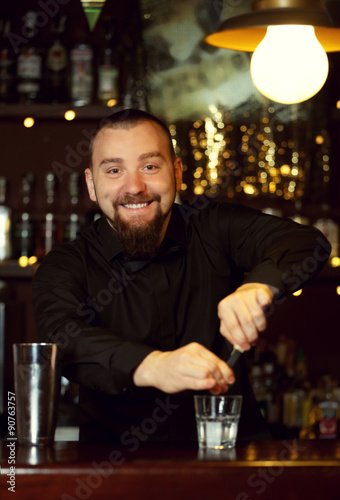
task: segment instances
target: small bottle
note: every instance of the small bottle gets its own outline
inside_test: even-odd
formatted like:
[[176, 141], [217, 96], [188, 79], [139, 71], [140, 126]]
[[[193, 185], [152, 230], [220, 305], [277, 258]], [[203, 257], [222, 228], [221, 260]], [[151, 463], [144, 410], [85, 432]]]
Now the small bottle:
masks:
[[71, 50], [70, 59], [71, 57], [71, 95], [72, 103], [76, 106], [83, 106], [91, 103], [93, 94], [93, 51], [90, 45], [84, 43], [78, 45]]
[[281, 405], [279, 389], [277, 385], [276, 375], [275, 370], [275, 364], [272, 362], [267, 362], [263, 364], [263, 382], [265, 390], [266, 399], [267, 415], [266, 415], [268, 423], [275, 427], [279, 423], [281, 411]]
[[86, 18], [81, 17], [78, 24], [74, 39], [75, 41], [73, 47], [70, 52], [70, 95], [73, 105], [78, 106], [82, 106], [90, 104], [93, 100], [94, 84], [94, 52], [92, 47], [89, 42], [89, 34], [86, 28]]
[[34, 225], [30, 208], [30, 206], [34, 181], [34, 176], [31, 172], [27, 172], [22, 176], [21, 183], [22, 204], [20, 216], [14, 221], [13, 242], [13, 252], [14, 258], [18, 259], [21, 257], [30, 257], [34, 255], [35, 246], [34, 239]]
[[325, 395], [324, 400], [318, 403], [317, 435], [318, 439], [336, 439], [339, 435], [339, 402], [335, 400], [333, 393], [333, 382], [331, 377], [325, 377]]
[[46, 69], [44, 81], [44, 101], [53, 104], [68, 102], [68, 86], [67, 82], [68, 72], [68, 55], [67, 50], [63, 43], [63, 37], [65, 32], [66, 22], [66, 16], [65, 15], [56, 19], [54, 23], [51, 22], [51, 35], [52, 39], [51, 44], [47, 52], [46, 63]]
[[79, 180], [80, 180], [78, 172], [72, 172], [70, 175], [68, 188], [70, 197], [71, 204], [73, 209], [67, 220], [65, 225], [64, 236], [64, 240], [71, 241], [75, 239], [81, 228], [81, 217], [74, 211], [79, 201], [79, 197], [80, 193], [79, 188]]
[[123, 107], [135, 108], [146, 111], [148, 109], [147, 92], [145, 84], [145, 65], [143, 49], [141, 43], [134, 47], [126, 34], [122, 41], [125, 46], [125, 50], [127, 55], [126, 60], [127, 74], [125, 86], [124, 96], [122, 100]]
[[12, 256], [11, 233], [11, 209], [5, 205], [6, 197], [6, 177], [0, 177], [0, 261], [9, 260]]
[[299, 439], [315, 439], [316, 437], [315, 433], [313, 429], [312, 412], [314, 395], [312, 390], [303, 400], [302, 413], [302, 426], [299, 435]]
[[37, 17], [36, 12], [29, 11], [24, 17], [24, 31], [28, 40], [27, 44], [22, 46], [17, 61], [17, 76], [18, 80], [17, 85], [17, 90], [20, 102], [27, 104], [40, 100], [41, 85], [42, 81], [42, 54], [35, 43], [34, 39], [37, 34], [38, 30], [36, 26]]
[[36, 247], [36, 255], [38, 260], [42, 260], [45, 256], [53, 247], [57, 243], [58, 239], [57, 225], [55, 215], [53, 212], [53, 207], [55, 199], [56, 183], [55, 173], [51, 172], [47, 172], [45, 175], [45, 182], [46, 202], [47, 212], [38, 224]]
[[98, 100], [103, 104], [107, 105], [108, 103], [113, 105], [117, 102], [119, 95], [119, 89], [118, 84], [119, 72], [115, 62], [115, 52], [112, 44], [113, 36], [113, 22], [111, 18], [103, 20], [104, 30], [104, 37], [105, 43], [99, 57], [98, 72], [97, 95]]
[[287, 434], [287, 438], [298, 438], [303, 427], [304, 417], [304, 411], [306, 411], [306, 401], [310, 396], [311, 385], [308, 378], [308, 374], [305, 354], [303, 348], [299, 347], [298, 349], [292, 377], [289, 383], [289, 385], [283, 396], [283, 420], [286, 427]]
[[251, 383], [255, 397], [261, 412], [265, 419], [267, 416], [267, 404], [266, 393], [265, 388], [263, 382], [263, 376], [261, 366], [255, 363], [251, 368], [251, 372], [250, 377]]
[[0, 103], [12, 103], [16, 101], [15, 78], [15, 55], [11, 44], [8, 37], [11, 30], [11, 24], [10, 20], [5, 20], [3, 23], [0, 42]]

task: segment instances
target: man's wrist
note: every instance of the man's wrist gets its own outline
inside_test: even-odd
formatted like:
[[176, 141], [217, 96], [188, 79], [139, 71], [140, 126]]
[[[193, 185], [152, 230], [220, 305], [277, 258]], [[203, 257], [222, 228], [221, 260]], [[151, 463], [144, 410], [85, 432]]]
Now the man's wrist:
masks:
[[155, 372], [154, 367], [157, 360], [162, 353], [162, 351], [157, 351], [153, 351], [144, 358], [142, 362], [138, 365], [134, 371], [132, 376], [135, 386], [140, 387], [149, 387], [155, 385], [154, 374]]
[[257, 282], [248, 282], [241, 285], [236, 289], [238, 290], [245, 289], [254, 288], [254, 286], [259, 286], [265, 288], [272, 294], [274, 298], [278, 295], [280, 294], [280, 292], [279, 288], [276, 287], [265, 283]]

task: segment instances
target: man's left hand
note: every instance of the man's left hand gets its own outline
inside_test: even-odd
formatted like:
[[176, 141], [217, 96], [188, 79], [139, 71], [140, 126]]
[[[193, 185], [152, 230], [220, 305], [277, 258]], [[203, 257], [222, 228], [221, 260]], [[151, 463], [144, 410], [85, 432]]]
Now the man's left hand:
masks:
[[259, 283], [249, 283], [241, 286], [232, 293], [223, 299], [218, 305], [218, 315], [220, 319], [220, 333], [233, 345], [239, 345], [245, 350], [249, 350], [256, 341], [258, 337], [258, 333], [265, 330], [267, 323], [265, 311], [272, 302], [274, 295], [273, 289], [267, 285]]

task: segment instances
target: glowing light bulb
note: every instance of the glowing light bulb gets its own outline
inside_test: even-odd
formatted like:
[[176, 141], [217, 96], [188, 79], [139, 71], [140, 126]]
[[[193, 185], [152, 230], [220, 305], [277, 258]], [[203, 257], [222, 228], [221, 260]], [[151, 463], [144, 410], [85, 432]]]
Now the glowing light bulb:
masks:
[[269, 26], [265, 37], [254, 51], [251, 62], [251, 73], [254, 84], [262, 94], [272, 100], [286, 104], [291, 104], [304, 101], [315, 95], [322, 87], [327, 79], [329, 67], [327, 54], [317, 39], [313, 26], [291, 25], [284, 25], [280, 26]]

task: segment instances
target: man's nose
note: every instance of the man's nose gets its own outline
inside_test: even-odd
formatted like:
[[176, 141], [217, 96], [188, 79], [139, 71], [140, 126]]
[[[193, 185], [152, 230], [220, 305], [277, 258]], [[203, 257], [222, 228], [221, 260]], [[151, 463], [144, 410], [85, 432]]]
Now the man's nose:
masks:
[[141, 173], [129, 173], [126, 179], [125, 188], [126, 193], [132, 195], [136, 195], [146, 190], [145, 182]]

